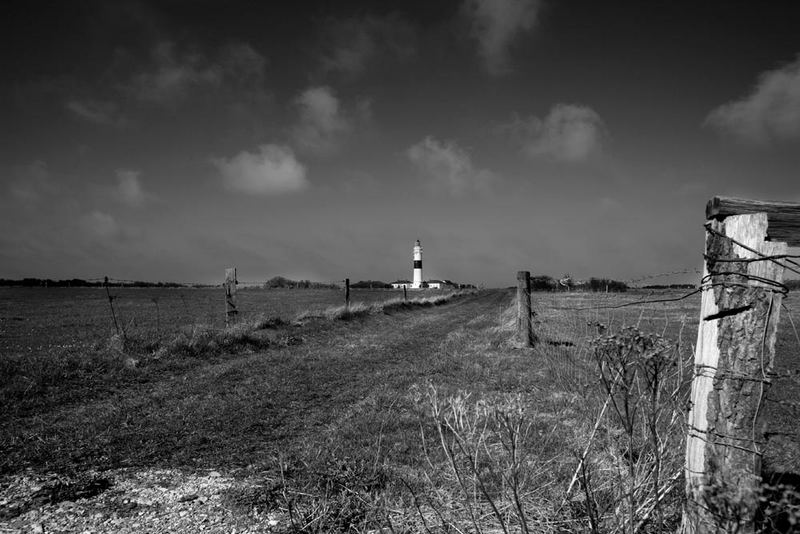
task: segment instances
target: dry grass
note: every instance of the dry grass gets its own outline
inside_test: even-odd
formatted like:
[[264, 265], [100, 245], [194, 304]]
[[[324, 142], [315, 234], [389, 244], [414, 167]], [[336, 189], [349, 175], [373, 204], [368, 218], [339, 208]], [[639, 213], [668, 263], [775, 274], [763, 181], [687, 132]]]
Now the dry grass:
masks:
[[419, 297], [406, 300], [402, 298], [396, 298], [381, 302], [368, 303], [354, 302], [349, 305], [343, 305], [330, 307], [320, 310], [309, 309], [301, 312], [295, 316], [295, 322], [302, 322], [309, 319], [322, 318], [329, 320], [350, 320], [372, 314], [424, 307], [438, 306], [449, 302], [456, 298], [475, 293], [473, 291], [456, 291], [427, 297]]

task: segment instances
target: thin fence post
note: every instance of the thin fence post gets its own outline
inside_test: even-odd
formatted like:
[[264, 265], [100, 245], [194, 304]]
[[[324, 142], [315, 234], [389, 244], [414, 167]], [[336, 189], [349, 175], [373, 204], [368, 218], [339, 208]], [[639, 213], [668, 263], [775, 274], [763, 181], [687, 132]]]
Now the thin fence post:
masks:
[[403, 288], [404, 301], [406, 301], [408, 300], [407, 295], [407, 289], [405, 284], [402, 286]]
[[350, 304], [350, 279], [346, 277], [345, 282], [345, 305], [349, 310]]
[[105, 275], [103, 285], [105, 287], [108, 300], [110, 308], [112, 318], [115, 328], [116, 334], [119, 335], [120, 331], [115, 312], [113, 305], [113, 298], [110, 294], [108, 282], [108, 277]]
[[518, 313], [517, 322], [517, 336], [519, 341], [523, 346], [528, 347], [533, 346], [534, 338], [531, 321], [530, 271], [519, 271], [517, 274], [518, 285], [517, 286], [517, 309]]
[[236, 268], [225, 268], [225, 283], [224, 281], [225, 294], [226, 326], [230, 325], [235, 319], [238, 312], [236, 304], [236, 295], [237, 273]]
[[766, 241], [782, 228], [780, 220], [771, 229], [773, 213], [740, 210], [733, 213], [712, 212], [711, 206], [719, 207], [720, 198], [715, 198], [709, 205], [706, 233], [701, 309], [695, 355], [685, 461], [686, 501], [680, 533], [685, 534], [734, 531], [745, 533], [754, 531], [759, 502], [761, 461], [765, 445], [764, 422], [761, 411], [774, 361], [774, 350], [782, 298], [785, 291], [783, 284], [784, 265], [775, 258], [786, 254], [787, 242]]

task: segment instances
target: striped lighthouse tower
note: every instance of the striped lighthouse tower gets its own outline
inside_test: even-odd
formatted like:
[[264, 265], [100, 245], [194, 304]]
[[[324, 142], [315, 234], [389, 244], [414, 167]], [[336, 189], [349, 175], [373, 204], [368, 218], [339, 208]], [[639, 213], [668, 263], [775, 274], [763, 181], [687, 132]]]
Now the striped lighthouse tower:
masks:
[[422, 248], [419, 239], [417, 239], [413, 251], [413, 278], [411, 287], [417, 289], [422, 287], [423, 280], [422, 267]]

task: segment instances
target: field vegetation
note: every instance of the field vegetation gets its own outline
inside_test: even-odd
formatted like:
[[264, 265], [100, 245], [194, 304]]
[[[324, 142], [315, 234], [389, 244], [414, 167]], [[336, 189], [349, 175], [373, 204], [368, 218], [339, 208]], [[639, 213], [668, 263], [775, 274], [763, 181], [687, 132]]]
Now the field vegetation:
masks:
[[[0, 436], [0, 476], [9, 483], [22, 473], [54, 471], [70, 482], [87, 472], [102, 473], [122, 469], [177, 469], [183, 472], [223, 472], [248, 483], [222, 495], [231, 510], [255, 527], [282, 532], [609, 532], [675, 532], [682, 511], [684, 422], [700, 298], [669, 290], [625, 293], [534, 293], [535, 327], [540, 342], [532, 349], [517, 346], [514, 340], [515, 309], [510, 290], [493, 290], [448, 297], [426, 292], [410, 303], [390, 291], [354, 292], [351, 308], [342, 307], [342, 292], [322, 292], [337, 298], [303, 301], [316, 291], [242, 291], [240, 309], [254, 309], [229, 328], [221, 326], [222, 290], [188, 290], [185, 309], [171, 290], [119, 290], [116, 302], [126, 326], [125, 336], [114, 333], [106, 298], [96, 290], [70, 290], [71, 296], [37, 290], [9, 290], [20, 304], [3, 309], [3, 328], [20, 335], [3, 340]], [[764, 465], [773, 485], [800, 471], [796, 401], [800, 396], [798, 346], [791, 324], [800, 318], [788, 301], [779, 333], [775, 379], [765, 404], [771, 434]], [[789, 528], [797, 503], [795, 494], [765, 495], [764, 524]], [[0, 510], [0, 521], [23, 517], [35, 505], [25, 498]], [[30, 344], [27, 320], [49, 322], [38, 327], [52, 346]], [[143, 317], [154, 311], [153, 297], [160, 303], [158, 324]], [[58, 336], [81, 333], [76, 342]], [[271, 302], [277, 296], [299, 302]]]

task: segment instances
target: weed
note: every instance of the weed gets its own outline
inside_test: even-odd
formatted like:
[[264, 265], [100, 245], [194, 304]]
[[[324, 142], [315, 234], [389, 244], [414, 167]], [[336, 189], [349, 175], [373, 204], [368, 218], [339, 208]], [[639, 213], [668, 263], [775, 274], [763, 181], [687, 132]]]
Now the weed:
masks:
[[[646, 334], [633, 327], [627, 327], [615, 334], [604, 334], [594, 339], [592, 343], [601, 383], [609, 401], [612, 426], [609, 430], [620, 429], [617, 440], [607, 444], [606, 452], [613, 484], [608, 486], [611, 491], [606, 497], [609, 502], [616, 502], [613, 515], [617, 528], [623, 532], [634, 532], [653, 519], [656, 531], [662, 531], [666, 521], [662, 501], [674, 488], [682, 473], [683, 457], [683, 440], [682, 423], [686, 419], [679, 401], [686, 389], [682, 379], [680, 356], [676, 346], [657, 334]], [[668, 522], [672, 524], [677, 518], [671, 517]]]

